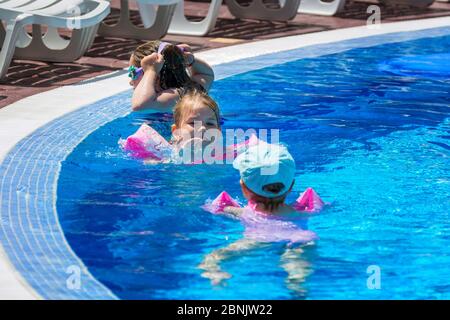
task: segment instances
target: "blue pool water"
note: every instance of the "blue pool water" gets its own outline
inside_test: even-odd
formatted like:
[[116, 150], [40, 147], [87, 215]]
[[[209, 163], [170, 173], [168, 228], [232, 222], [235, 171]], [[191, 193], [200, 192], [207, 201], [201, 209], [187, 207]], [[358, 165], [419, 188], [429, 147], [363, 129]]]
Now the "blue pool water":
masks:
[[[225, 121], [224, 128], [280, 128], [280, 140], [289, 146], [297, 165], [296, 183], [290, 201], [310, 185], [332, 206], [309, 219], [309, 229], [315, 231], [320, 238], [316, 245], [305, 249], [295, 266], [307, 275], [303, 282], [288, 281], [280, 260], [284, 245], [276, 244], [238, 256], [224, 263], [222, 269], [233, 276], [224, 285], [212, 286], [197, 267], [203, 256], [240, 238], [244, 229], [239, 221], [212, 215], [199, 209], [205, 201], [226, 189], [231, 195], [240, 197], [238, 174], [230, 165], [188, 166], [169, 164], [146, 165], [126, 157], [118, 148], [117, 141], [135, 131], [144, 120], [169, 137], [170, 115], [128, 116], [117, 119], [99, 128], [82, 141], [62, 164], [57, 191], [57, 210], [67, 241], [95, 277], [121, 298], [136, 299], [437, 299], [450, 298], [450, 239], [449, 214], [450, 172], [449, 168], [450, 144], [450, 78], [440, 76], [398, 75], [382, 67], [395, 59], [448, 53], [450, 37], [444, 36], [350, 50], [340, 53], [288, 62], [222, 79], [215, 83], [211, 95], [219, 102]], [[381, 272], [381, 290], [370, 290], [367, 286], [367, 267], [377, 265]], [[447, 71], [449, 61], [434, 61], [446, 65]]]

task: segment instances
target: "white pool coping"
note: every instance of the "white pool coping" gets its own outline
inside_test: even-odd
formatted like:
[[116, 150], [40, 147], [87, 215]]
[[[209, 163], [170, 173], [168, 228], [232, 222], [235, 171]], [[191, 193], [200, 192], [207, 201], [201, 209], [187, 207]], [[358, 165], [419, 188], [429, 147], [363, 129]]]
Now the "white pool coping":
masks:
[[[0, 109], [0, 164], [10, 150], [21, 140], [39, 128], [53, 120], [89, 104], [130, 89], [125, 71], [117, 71], [112, 73], [93, 78], [73, 85], [62, 87], [28, 97]], [[197, 56], [209, 62], [212, 66], [258, 56], [310, 46], [324, 44], [393, 33], [415, 31], [450, 26], [450, 17], [416, 20], [382, 24], [379, 29], [370, 29], [365, 26], [334, 30], [280, 38], [242, 44], [196, 53]], [[9, 260], [0, 243], [0, 299], [39, 299], [40, 297], [14, 268]]]

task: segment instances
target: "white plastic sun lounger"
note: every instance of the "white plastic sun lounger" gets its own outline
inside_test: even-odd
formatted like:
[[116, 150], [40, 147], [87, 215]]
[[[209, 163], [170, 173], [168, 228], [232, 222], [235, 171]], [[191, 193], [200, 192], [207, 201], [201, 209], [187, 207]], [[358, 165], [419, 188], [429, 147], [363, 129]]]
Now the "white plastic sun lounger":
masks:
[[[233, 15], [238, 18], [243, 18], [263, 20], [275, 20], [286, 21], [295, 17], [300, 0], [288, 0], [286, 5], [282, 6], [282, 8], [275, 9], [266, 7], [262, 0], [255, 0], [247, 7], [242, 6], [234, 0], [225, 0], [226, 4]], [[197, 36], [203, 36], [209, 33], [214, 27], [217, 20], [222, 2], [222, 0], [211, 0], [207, 15], [202, 21], [195, 22], [187, 20], [184, 11], [184, 4], [181, 0], [177, 5], [168, 33], [173, 34], [177, 34]], [[145, 12], [141, 9], [141, 16], [143, 21], [145, 21], [145, 16], [152, 14], [149, 12]]]
[[254, 0], [247, 6], [243, 6], [239, 4], [236, 0], [225, 0], [229, 10], [235, 17], [243, 19], [269, 20], [278, 21], [287, 21], [292, 19], [296, 16], [301, 0], [288, 0], [280, 1], [280, 8], [270, 8], [266, 6], [262, 0]]
[[338, 13], [344, 9], [345, 5], [345, 0], [334, 0], [331, 2], [325, 2], [321, 0], [301, 0], [300, 7], [299, 5], [298, 12], [301, 13], [319, 15], [332, 16]]
[[143, 29], [133, 24], [130, 18], [129, 0], [121, 0], [120, 16], [118, 22], [113, 25], [107, 25], [104, 21], [99, 28], [99, 34], [104, 36], [119, 37], [144, 40], [159, 39], [166, 35], [177, 3], [183, 0], [136, 0], [144, 27]]
[[[103, 0], [2, 0], [0, 4], [0, 20], [6, 22], [6, 31], [0, 22], [0, 41], [2, 45], [0, 55], [0, 78], [5, 75], [13, 56], [18, 58], [48, 61], [63, 62], [73, 61], [83, 55], [93, 42], [100, 22], [109, 14], [110, 8], [109, 3]], [[74, 29], [70, 40], [62, 39], [58, 33], [57, 28]], [[33, 24], [32, 37], [24, 30], [24, 26]], [[48, 25], [47, 33], [42, 34], [41, 25]]]
[[172, 34], [177, 34], [199, 36], [203, 36], [210, 32], [214, 27], [216, 23], [219, 13], [222, 2], [222, 0], [211, 0], [206, 17], [202, 20], [197, 22], [189, 21], [186, 17], [184, 13], [184, 2], [180, 1], [177, 5], [168, 32]]

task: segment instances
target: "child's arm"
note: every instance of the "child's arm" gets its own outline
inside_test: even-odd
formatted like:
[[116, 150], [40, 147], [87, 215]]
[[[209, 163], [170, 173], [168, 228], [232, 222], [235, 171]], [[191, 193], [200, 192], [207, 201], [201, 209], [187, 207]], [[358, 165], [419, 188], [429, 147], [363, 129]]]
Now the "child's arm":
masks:
[[207, 92], [211, 86], [211, 85], [214, 80], [214, 72], [212, 68], [208, 63], [203, 60], [199, 58], [194, 57], [194, 56], [189, 45], [185, 44], [178, 45], [184, 49], [186, 59], [188, 63], [191, 64], [188, 68], [191, 75], [192, 80], [202, 85]]
[[143, 112], [151, 110], [162, 111], [171, 111], [176, 102], [179, 97], [179, 95], [176, 89], [169, 89], [158, 93], [155, 88], [155, 82], [164, 62], [163, 56], [156, 53], [153, 54], [142, 59], [141, 64], [144, 71], [142, 78], [133, 93], [132, 102], [132, 107], [133, 111], [138, 111]]
[[214, 80], [214, 73], [210, 65], [206, 62], [198, 58], [194, 58], [195, 60], [191, 67], [190, 66], [190, 71], [192, 75], [192, 79], [196, 82], [202, 85], [207, 92], [210, 88]]
[[144, 112], [153, 110], [156, 111], [162, 111], [164, 112], [171, 111], [175, 105], [179, 95], [176, 89], [170, 89], [157, 93], [154, 86], [156, 75], [153, 71], [145, 72], [142, 79], [136, 88], [133, 93], [132, 102], [132, 107], [133, 111]]
[[223, 209], [224, 213], [227, 213], [232, 215], [239, 218], [243, 211], [243, 208], [240, 207], [228, 206]]

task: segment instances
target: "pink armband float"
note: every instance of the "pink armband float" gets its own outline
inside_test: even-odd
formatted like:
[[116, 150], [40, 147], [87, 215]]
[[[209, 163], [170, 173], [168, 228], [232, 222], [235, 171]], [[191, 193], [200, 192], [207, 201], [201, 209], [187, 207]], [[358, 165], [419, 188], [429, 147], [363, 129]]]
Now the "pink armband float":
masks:
[[298, 211], [313, 212], [317, 212], [321, 210], [325, 204], [319, 196], [315, 191], [315, 190], [311, 188], [307, 188], [299, 197], [292, 206]]
[[203, 209], [214, 214], [223, 213], [225, 208], [230, 206], [233, 207], [240, 207], [239, 203], [235, 200], [225, 191], [223, 191], [213, 201], [209, 202], [202, 206]]
[[[128, 153], [132, 157], [138, 159], [148, 159], [160, 161], [170, 159], [173, 150], [173, 146], [153, 128], [144, 123], [140, 127], [134, 134], [125, 139], [119, 139], [118, 143], [124, 151]], [[225, 160], [230, 156], [232, 160], [247, 147], [255, 145], [259, 143], [259, 141], [256, 135], [251, 135], [249, 139], [240, 143], [229, 146], [226, 147], [225, 152], [216, 158], [216, 160]], [[192, 140], [196, 140], [199, 138], [194, 138]]]
[[[322, 209], [325, 204], [317, 193], [311, 188], [307, 188], [292, 205], [292, 207], [301, 212], [318, 212]], [[219, 194], [219, 196], [209, 203], [206, 203], [202, 208], [209, 212], [216, 214], [224, 212], [224, 208], [228, 206], [236, 207], [240, 207], [239, 203], [235, 200], [225, 191], [224, 191]]]
[[172, 147], [170, 143], [155, 130], [144, 122], [137, 131], [137, 132], [125, 139], [120, 139], [118, 143], [124, 151], [130, 154], [133, 158], [142, 159], [149, 159], [162, 160], [166, 158], [169, 158], [172, 152]]
[[244, 149], [258, 144], [261, 140], [259, 140], [255, 134], [252, 134], [249, 139], [246, 140], [242, 142], [228, 146], [227, 146], [225, 150], [225, 154], [223, 156], [223, 160], [227, 159], [227, 157], [232, 157], [232, 159], [236, 158], [238, 154], [246, 150]]

